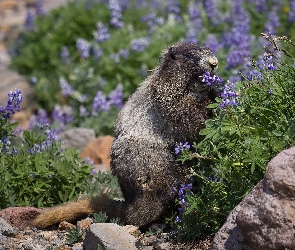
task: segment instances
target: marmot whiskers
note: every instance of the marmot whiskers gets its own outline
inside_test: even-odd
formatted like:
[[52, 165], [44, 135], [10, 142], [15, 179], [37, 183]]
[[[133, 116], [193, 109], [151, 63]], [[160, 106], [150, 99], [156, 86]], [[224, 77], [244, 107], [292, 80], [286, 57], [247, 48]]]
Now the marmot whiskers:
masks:
[[173, 150], [176, 142], [192, 142], [197, 139], [200, 129], [204, 128], [205, 120], [211, 117], [211, 113], [206, 107], [215, 97], [219, 91], [218, 88], [211, 88], [201, 82], [200, 75], [207, 71], [214, 74], [218, 61], [209, 48], [202, 47], [189, 43], [177, 43], [164, 51], [159, 64], [129, 99], [119, 114], [115, 127], [115, 138], [110, 151], [112, 173], [117, 176], [125, 201], [121, 202], [112, 200], [105, 195], [83, 199], [52, 208], [46, 210], [33, 221], [33, 226], [44, 227], [63, 221], [74, 221], [92, 213], [101, 211], [106, 213], [110, 218], [119, 217], [124, 224], [131, 224], [143, 227], [158, 220], [175, 200], [174, 188], [185, 182], [185, 168], [177, 162]]

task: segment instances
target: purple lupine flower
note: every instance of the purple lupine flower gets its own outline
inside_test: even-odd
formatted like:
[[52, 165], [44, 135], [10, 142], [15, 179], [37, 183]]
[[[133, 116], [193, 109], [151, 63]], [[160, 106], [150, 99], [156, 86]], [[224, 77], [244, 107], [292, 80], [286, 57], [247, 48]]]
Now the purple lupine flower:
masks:
[[122, 9], [120, 5], [118, 0], [109, 0], [109, 2], [108, 7], [111, 13], [111, 16], [110, 25], [115, 27], [120, 28], [124, 27], [124, 22], [121, 20], [122, 16]]
[[175, 222], [176, 220], [177, 223], [181, 223], [182, 222], [182, 218], [180, 216], [176, 216]]
[[[181, 184], [179, 189], [178, 189], [175, 187], [173, 187], [174, 192], [177, 194], [177, 199], [179, 203], [180, 207], [178, 207], [178, 210], [179, 214], [185, 213], [183, 212], [188, 208], [187, 195], [188, 194], [192, 194], [192, 183], [188, 183], [190, 184]], [[178, 215], [177, 217], [176, 215], [176, 222], [182, 222], [182, 218]]]
[[96, 96], [94, 98], [92, 106], [92, 115], [96, 116], [98, 115], [98, 111], [105, 111], [109, 109], [108, 103], [106, 99], [106, 97], [102, 91], [97, 91]]
[[111, 91], [109, 95], [108, 106], [112, 106], [112, 105], [117, 107], [121, 109], [123, 106], [123, 98], [124, 100], [123, 88], [122, 84], [118, 84], [115, 89]]
[[7, 136], [3, 136], [3, 138], [4, 139], [0, 140], [0, 153], [3, 153], [1, 152], [5, 153], [9, 152], [9, 150], [11, 143], [8, 137]]
[[65, 125], [72, 121], [73, 119], [73, 111], [72, 107], [68, 106], [65, 106], [61, 107], [61, 106], [56, 104], [53, 109], [51, 116], [52, 120], [52, 123], [58, 123], [60, 126], [58, 130], [57, 129], [57, 133], [63, 131], [65, 127]]
[[61, 58], [63, 63], [66, 63], [68, 61], [70, 54], [70, 53], [67, 46], [64, 46], [61, 48], [60, 57]]
[[273, 94], [273, 89], [269, 89], [268, 93], [271, 94]]
[[218, 51], [221, 47], [220, 43], [217, 38], [215, 34], [208, 34], [207, 39], [204, 41], [203, 46], [208, 47], [215, 53], [219, 52]]
[[76, 41], [76, 46], [81, 58], [85, 58], [84, 59], [89, 57], [90, 49], [89, 43], [84, 39], [82, 38], [78, 38]]
[[48, 116], [47, 112], [43, 109], [39, 109], [37, 112], [37, 114], [30, 117], [29, 121], [28, 130], [32, 130], [34, 128], [41, 125], [38, 124], [49, 124]]
[[249, 55], [251, 41], [253, 40], [253, 35], [250, 35], [250, 21], [248, 12], [244, 10], [241, 0], [237, 0], [232, 3], [232, 7], [230, 17], [232, 18], [228, 21], [233, 23], [233, 26], [229, 32], [223, 34], [221, 39], [223, 46], [229, 48], [229, 51], [227, 59], [227, 69], [232, 69], [238, 67], [245, 67], [246, 59]]
[[21, 91], [17, 89], [14, 90], [16, 91], [10, 91], [8, 95], [8, 99], [6, 107], [0, 106], [0, 116], [1, 116], [8, 119], [17, 111], [18, 113], [20, 110], [20, 103], [22, 102], [22, 98]]
[[22, 131], [22, 128], [19, 126], [15, 128], [13, 132], [13, 135], [18, 136], [22, 133], [23, 129]]
[[277, 13], [278, 12], [276, 6], [271, 9], [271, 10], [268, 14], [267, 20], [268, 20], [265, 25], [265, 33], [269, 33], [274, 35], [277, 34], [277, 29], [280, 25], [280, 22], [279, 17]]
[[103, 52], [100, 46], [96, 45], [95, 44], [92, 48], [92, 52], [95, 58], [98, 59], [102, 57], [103, 56]]
[[167, 7], [168, 14], [169, 13], [173, 16], [174, 20], [178, 21], [182, 20], [181, 16], [180, 5], [178, 1], [176, 0], [168, 0]]
[[33, 13], [29, 11], [26, 14], [25, 22], [25, 26], [26, 30], [34, 30], [35, 28], [34, 20], [35, 18]]
[[113, 54], [109, 54], [111, 55], [109, 56], [111, 60], [115, 61], [117, 63], [121, 62], [120, 61], [120, 55], [117, 53]]
[[97, 170], [93, 169], [92, 168], [91, 174], [93, 175], [97, 174]]
[[93, 35], [97, 42], [101, 43], [105, 41], [110, 39], [110, 34], [108, 28], [101, 22], [97, 22], [96, 25], [97, 30], [93, 32]]
[[223, 80], [216, 75], [213, 75], [211, 76], [210, 72], [206, 72], [202, 75], [198, 77], [200, 77], [202, 82], [206, 84], [207, 86], [211, 86], [213, 84], [218, 84], [223, 81]]
[[261, 13], [265, 13], [263, 12], [267, 11], [267, 0], [256, 0], [254, 1], [253, 1], [255, 5], [256, 10]]
[[59, 80], [61, 91], [63, 96], [65, 97], [73, 94], [74, 93], [74, 89], [72, 88], [64, 77], [61, 77]]
[[122, 49], [118, 52], [119, 54], [119, 55], [123, 57], [125, 59], [127, 59], [128, 58], [130, 53], [129, 49]]
[[263, 55], [264, 67], [269, 70], [276, 70], [277, 68], [277, 67], [274, 62], [273, 60], [273, 56], [265, 52]]
[[210, 21], [214, 26], [219, 24], [221, 21], [219, 12], [217, 8], [217, 0], [206, 0], [208, 1], [204, 1], [204, 5], [207, 16]]
[[158, 17], [153, 13], [151, 14], [147, 14], [149, 15], [142, 16], [141, 21], [146, 22], [148, 26], [149, 30], [149, 33], [153, 33], [154, 30], [157, 25], [162, 25], [164, 23], [164, 19], [162, 17]]
[[229, 106], [236, 106], [238, 105], [237, 96], [236, 92], [234, 91], [235, 87], [236, 84], [229, 81], [225, 84], [223, 92], [220, 95], [222, 99], [222, 102], [220, 103], [220, 107], [225, 108]]
[[92, 161], [90, 157], [86, 157], [85, 160], [85, 162], [91, 164], [89, 165], [94, 165], [94, 161], [93, 160]]
[[36, 15], [42, 16], [46, 15], [46, 12], [44, 11], [43, 0], [37, 0], [35, 3], [35, 9]]
[[200, 9], [198, 5], [196, 3], [192, 2], [191, 2], [188, 7], [188, 11], [190, 19], [187, 25], [186, 37], [186, 41], [189, 42], [194, 43], [198, 43], [197, 34], [198, 36], [198, 31], [201, 30], [203, 21], [202, 20], [199, 9]]
[[177, 142], [174, 148], [174, 152], [176, 156], [177, 155], [181, 152], [187, 149], [191, 149], [189, 148], [191, 147], [188, 142], [183, 142], [185, 143], [179, 142], [178, 144]]
[[290, 0], [290, 1], [289, 5], [290, 4], [288, 16], [288, 21], [291, 23], [295, 22], [295, 0]]
[[134, 51], [139, 52], [144, 52], [144, 51], [149, 44], [151, 43], [151, 39], [148, 37], [144, 37], [140, 38], [136, 38], [131, 41], [131, 47]]
[[81, 105], [79, 108], [79, 114], [81, 117], [85, 117], [89, 116], [89, 112], [88, 112], [87, 108]]

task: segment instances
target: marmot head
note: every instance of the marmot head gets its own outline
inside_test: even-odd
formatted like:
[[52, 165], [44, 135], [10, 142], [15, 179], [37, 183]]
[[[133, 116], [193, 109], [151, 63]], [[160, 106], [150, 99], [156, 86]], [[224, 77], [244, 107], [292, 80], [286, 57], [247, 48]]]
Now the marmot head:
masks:
[[206, 72], [210, 72], [212, 74], [216, 73], [218, 66], [218, 59], [214, 55], [210, 48], [202, 47], [192, 43], [181, 42], [171, 46], [167, 50], [163, 51], [158, 68], [158, 73], [164, 81], [171, 82], [170, 78], [182, 85], [177, 89], [185, 94], [189, 94], [194, 95], [198, 98], [202, 97], [206, 95], [210, 95], [211, 99], [214, 99], [220, 90], [219, 91], [220, 86], [207, 86], [207, 84], [202, 82], [200, 76]]

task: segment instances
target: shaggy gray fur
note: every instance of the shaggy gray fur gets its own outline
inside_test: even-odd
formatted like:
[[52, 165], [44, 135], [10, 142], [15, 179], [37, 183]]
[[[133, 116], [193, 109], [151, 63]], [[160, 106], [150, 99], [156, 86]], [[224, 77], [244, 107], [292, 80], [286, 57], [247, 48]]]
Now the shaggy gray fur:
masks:
[[176, 198], [173, 188], [185, 182], [185, 167], [180, 165], [176, 160], [173, 149], [177, 142], [192, 142], [197, 139], [200, 129], [204, 128], [204, 121], [212, 115], [206, 107], [214, 98], [220, 87], [213, 89], [206, 86], [201, 82], [199, 76], [208, 70], [211, 74], [216, 71], [218, 61], [209, 48], [201, 47], [188, 43], [177, 43], [164, 52], [158, 66], [129, 99], [119, 114], [115, 127], [115, 137], [110, 154], [112, 171], [118, 178], [125, 200], [122, 206], [121, 215], [124, 223], [142, 226], [146, 226], [159, 219]]

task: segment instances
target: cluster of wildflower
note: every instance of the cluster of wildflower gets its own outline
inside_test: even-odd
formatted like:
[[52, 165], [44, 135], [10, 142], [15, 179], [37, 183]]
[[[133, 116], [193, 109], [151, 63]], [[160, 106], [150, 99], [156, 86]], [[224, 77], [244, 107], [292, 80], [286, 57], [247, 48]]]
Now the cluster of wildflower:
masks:
[[205, 47], [209, 47], [214, 53], [217, 53], [218, 51], [221, 47], [221, 45], [216, 36], [217, 35], [212, 34], [208, 34], [207, 38], [204, 42], [203, 44]]
[[120, 61], [121, 56], [122, 58], [126, 59], [128, 58], [130, 53], [129, 49], [121, 49], [118, 53], [112, 54], [110, 55], [110, 59], [114, 60], [117, 63], [121, 62]]
[[265, 52], [263, 55], [264, 67], [268, 70], [276, 70], [277, 68], [277, 66], [275, 65], [273, 56], [268, 53]]
[[121, 109], [123, 106], [123, 100], [124, 96], [123, 91], [123, 86], [120, 84], [118, 84], [116, 88], [110, 92], [108, 99], [105, 94], [101, 91], [97, 91], [96, 95], [93, 101], [92, 108], [92, 115], [97, 116], [99, 111], [105, 111], [109, 110], [111, 106], [115, 106]]
[[10, 147], [11, 143], [8, 137], [9, 136], [3, 136], [2, 140], [1, 138], [0, 141], [0, 153], [5, 153], [5, 155], [8, 151], [9, 152]]
[[81, 117], [85, 117], [89, 116], [89, 113], [86, 107], [82, 105], [80, 105], [79, 108], [79, 114]]
[[92, 115], [97, 116], [99, 110], [104, 111], [108, 110], [108, 105], [106, 97], [102, 91], [97, 91], [96, 95], [93, 100], [92, 109]]
[[191, 146], [190, 145], [188, 142], [184, 142], [184, 143], [179, 142], [178, 144], [177, 142], [174, 148], [174, 152], [176, 156], [177, 155], [181, 152], [185, 150], [190, 149]]
[[96, 29], [97, 27], [96, 31], [93, 32], [93, 35], [97, 42], [101, 43], [105, 41], [110, 39], [110, 34], [108, 28], [101, 22], [97, 22], [96, 25]]
[[[85, 162], [91, 165], [92, 166], [94, 166], [94, 162], [93, 159], [92, 161], [90, 157], [86, 157], [85, 160]], [[93, 168], [90, 174], [94, 175], [97, 174], [97, 170], [94, 168]]]
[[217, 7], [217, 0], [208, 0], [204, 2], [204, 4], [205, 10], [209, 19], [214, 26], [219, 24], [221, 21], [220, 14]]
[[10, 91], [8, 95], [8, 100], [7, 105], [5, 108], [2, 106], [0, 106], [0, 115], [1, 117], [9, 119], [17, 110], [19, 113], [20, 109], [20, 103], [22, 102], [22, 98], [21, 91], [17, 89], [14, 90], [16, 91]]
[[82, 38], [78, 38], [76, 41], [76, 46], [81, 58], [85, 58], [84, 59], [89, 57], [90, 53], [90, 46], [88, 42], [84, 39]]
[[173, 16], [174, 20], [178, 21], [182, 20], [181, 16], [180, 5], [178, 1], [176, 0], [168, 0], [167, 7], [168, 14], [169, 13]]
[[268, 18], [268, 20], [265, 25], [265, 33], [277, 34], [277, 29], [280, 25], [279, 15], [278, 17], [277, 13], [277, 6], [273, 7], [271, 11], [268, 14], [267, 20]]
[[70, 53], [67, 46], [64, 46], [61, 48], [60, 57], [61, 58], [63, 63], [66, 63], [68, 61], [70, 54]]
[[57, 130], [51, 130], [49, 125], [48, 123], [44, 124], [45, 123], [40, 123], [36, 126], [40, 129], [43, 130], [46, 137], [44, 141], [38, 144], [35, 144], [31, 147], [27, 149], [27, 153], [33, 154], [37, 154], [47, 149], [51, 146], [54, 141], [55, 144], [58, 140], [57, 134]]
[[288, 15], [288, 21], [291, 23], [295, 22], [295, 0], [291, 0], [290, 3], [290, 7]]
[[220, 103], [220, 107], [224, 108], [230, 106], [237, 106], [238, 104], [237, 97], [237, 93], [234, 91], [235, 87], [236, 84], [229, 81], [227, 81], [221, 94], [220, 95], [222, 99], [222, 102]]
[[200, 12], [198, 7], [196, 3], [192, 2], [191, 2], [188, 7], [188, 11], [190, 19], [188, 23], [187, 22], [186, 41], [189, 42], [194, 43], [198, 43], [197, 34], [198, 36], [198, 31], [201, 30], [203, 21], [202, 20]]
[[151, 39], [148, 37], [143, 37], [141, 38], [136, 38], [131, 41], [131, 46], [132, 50], [133, 50], [137, 52], [144, 52], [144, 51], [149, 44], [151, 43]]
[[252, 2], [254, 3], [254, 4], [257, 11], [261, 13], [265, 13], [263, 12], [267, 11], [267, 0], [257, 0]]
[[[253, 36], [250, 33], [250, 20], [248, 12], [244, 9], [241, 0], [232, 2], [233, 5], [231, 11], [230, 17], [232, 18], [227, 21], [234, 23], [230, 31], [223, 34], [221, 39], [223, 46], [229, 48], [229, 51], [227, 57], [227, 69], [233, 69], [237, 67], [241, 68], [247, 62], [246, 59], [249, 55], [251, 41], [253, 40]], [[237, 71], [236, 73], [232, 72], [237, 75], [238, 73]]]
[[155, 27], [158, 25], [162, 25], [164, 23], [164, 19], [162, 17], [158, 17], [153, 13], [151, 14], [145, 15], [141, 17], [141, 21], [146, 22], [148, 26], [150, 34], [151, 33], [153, 32]]
[[65, 97], [73, 94], [74, 92], [74, 88], [73, 90], [72, 86], [70, 86], [67, 80], [63, 77], [62, 76], [59, 80], [61, 91], [63, 96]]
[[35, 20], [34, 14], [30, 11], [29, 10], [26, 14], [25, 22], [25, 26], [26, 30], [34, 30], [35, 28], [34, 20]]
[[95, 44], [92, 48], [92, 52], [95, 58], [98, 59], [102, 57], [103, 55], [103, 51], [100, 46], [99, 46]]
[[29, 120], [28, 130], [31, 130], [36, 127], [40, 125], [41, 124], [48, 124], [49, 122], [48, 116], [47, 112], [43, 109], [39, 109], [37, 112], [37, 114], [32, 116], [31, 117]]
[[121, 5], [120, 5], [118, 0], [109, 0], [109, 4], [108, 7], [111, 13], [111, 17], [110, 24], [115, 27], [120, 28], [124, 27], [124, 22], [121, 20], [122, 16], [122, 10]]
[[206, 84], [207, 86], [211, 86], [213, 84], [218, 84], [222, 82], [223, 80], [216, 75], [213, 75], [211, 76], [210, 72], [205, 72], [204, 74], [200, 76], [202, 82]]
[[55, 132], [60, 132], [64, 130], [66, 124], [67, 124], [73, 120], [73, 111], [71, 107], [69, 106], [65, 106], [61, 107], [60, 105], [55, 105], [51, 115], [53, 125], [54, 124], [56, 123], [59, 124], [59, 129]]
[[46, 13], [44, 9], [44, 5], [43, 0], [37, 0], [35, 3], [35, 9], [36, 15], [42, 16], [46, 15]]
[[178, 189], [174, 187], [173, 189], [174, 191], [177, 195], [177, 199], [180, 206], [178, 207], [178, 211], [179, 215], [176, 216], [176, 222], [181, 223], [182, 221], [181, 213], [182, 214], [188, 208], [187, 195], [188, 194], [192, 194], [192, 183], [188, 183], [190, 184], [181, 184], [180, 188]]

